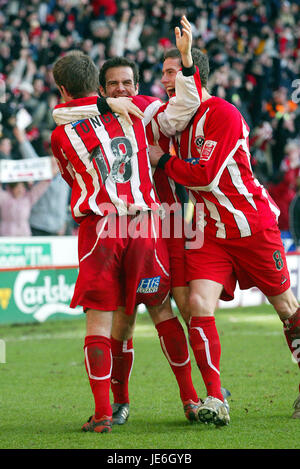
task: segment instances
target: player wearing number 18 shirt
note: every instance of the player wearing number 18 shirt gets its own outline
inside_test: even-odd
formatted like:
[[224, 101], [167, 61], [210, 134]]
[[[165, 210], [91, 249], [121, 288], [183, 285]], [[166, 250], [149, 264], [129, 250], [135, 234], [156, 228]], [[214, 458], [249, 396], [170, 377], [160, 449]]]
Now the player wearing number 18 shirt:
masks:
[[[87, 215], [101, 217], [97, 230], [98, 237], [106, 230], [109, 220], [108, 215], [134, 215], [138, 212], [146, 212], [153, 218], [161, 205], [154, 189], [146, 139], [145, 127], [161, 106], [160, 99], [144, 96], [134, 96], [132, 100], [144, 113], [143, 121], [134, 117], [134, 126], [130, 125], [126, 120], [111, 113], [100, 115], [98, 105], [99, 99], [96, 95], [75, 100], [56, 106], [53, 115], [57, 124], [65, 124], [57, 126], [52, 135], [52, 149], [59, 162], [62, 175], [72, 188], [71, 207], [74, 220], [81, 225], [80, 234]], [[80, 272], [71, 306], [84, 303], [84, 307], [95, 306], [95, 297], [110, 297], [107, 301], [112, 308], [118, 300], [118, 295], [111, 295], [107, 286], [101, 283], [92, 291], [93, 301], [89, 299], [89, 292], [83, 285], [85, 279], [81, 282]], [[180, 99], [177, 99], [176, 110], [174, 105], [164, 109], [159, 118], [159, 123], [166, 133], [175, 131], [176, 127], [184, 126], [184, 120], [179, 118]], [[194, 110], [200, 102], [199, 94], [193, 91], [202, 85], [196, 83], [197, 74], [184, 78], [182, 73], [178, 80], [178, 88], [190, 86]], [[166, 297], [165, 289], [146, 296], [137, 294], [137, 304], [145, 301], [149, 305]], [[78, 259], [89, 256], [94, 248], [90, 237], [78, 245], [83, 248]], [[135, 303], [135, 294], [126, 290], [126, 302], [129, 315]], [[162, 286], [165, 273], [168, 269], [163, 269], [160, 284]], [[189, 106], [187, 93], [185, 93], [185, 108]], [[79, 117], [88, 116], [88, 118], [80, 118], [74, 121], [75, 116]], [[148, 272], [149, 279], [156, 276]], [[157, 262], [163, 267], [158, 255]], [[167, 275], [167, 283], [169, 283], [169, 275]]]
[[[125, 119], [110, 112], [100, 115], [98, 90], [98, 71], [90, 58], [79, 52], [72, 52], [57, 61], [53, 70], [56, 83], [65, 101], [54, 110], [54, 118], [58, 126], [53, 132], [51, 142], [54, 155], [58, 161], [62, 175], [72, 188], [71, 206], [74, 219], [80, 223], [78, 245], [79, 271], [71, 306], [82, 305], [86, 313], [87, 329], [84, 348], [86, 368], [95, 402], [95, 413], [83, 427], [83, 431], [110, 432], [112, 427], [112, 410], [109, 398], [111, 367], [111, 329], [113, 314], [121, 305], [127, 315], [133, 315], [136, 305], [140, 303], [146, 304], [164, 343], [164, 350], [178, 383], [182, 402], [198, 402], [198, 397], [191, 380], [190, 359], [184, 332], [178, 320], [166, 306], [169, 290], [169, 269], [167, 248], [159, 233], [160, 221], [157, 213], [160, 205], [152, 184], [152, 176], [144, 127], [161, 105], [160, 101], [151, 98], [135, 97], [135, 102], [144, 113], [144, 120], [132, 117], [133, 125], [127, 123]], [[168, 111], [161, 115], [160, 124], [168, 131], [185, 124], [179, 116], [182, 109], [179, 99], [172, 103]], [[185, 97], [189, 95], [195, 111], [200, 102], [195, 95], [198, 77], [194, 68], [188, 76], [181, 76], [177, 82], [185, 88]], [[90, 80], [90, 88], [86, 90], [88, 71], [95, 80]], [[73, 90], [75, 81], [78, 89]]]
[[[55, 155], [59, 160], [63, 175], [72, 187], [71, 208], [74, 220], [80, 224], [79, 237], [79, 260], [88, 262], [101, 235], [107, 231], [112, 223], [116, 223], [117, 237], [121, 228], [117, 223], [119, 216], [133, 215], [144, 212], [148, 214], [149, 224], [159, 208], [160, 204], [152, 184], [151, 170], [148, 157], [146, 137], [142, 120], [134, 117], [134, 126], [130, 125], [121, 117], [116, 117], [113, 113], [99, 114], [97, 103], [98, 97], [88, 97], [71, 102], [68, 106], [59, 105], [53, 114], [57, 122], [61, 116], [60, 110], [71, 119], [75, 108], [83, 108], [87, 115], [93, 115], [93, 108], [98, 114], [92, 117], [75, 121], [58, 126], [52, 135], [52, 147]], [[120, 301], [120, 294], [108, 277], [105, 283], [97, 276], [86, 285], [87, 269], [81, 269], [79, 274], [71, 306], [97, 307], [98, 303], [110, 310], [115, 310]], [[153, 294], [143, 295], [137, 294], [138, 303], [144, 298], [150, 306], [155, 302], [161, 302], [166, 297], [169, 283], [168, 274], [168, 266], [163, 255], [158, 253], [158, 261], [161, 265], [159, 290], [154, 289]], [[133, 283], [126, 288], [126, 298], [121, 298], [121, 303], [125, 302], [130, 315], [135, 304], [136, 279], [131, 275], [127, 282]], [[147, 114], [147, 108], [154, 103], [157, 107], [161, 104], [141, 97], [135, 101], [141, 110]], [[93, 237], [91, 231], [91, 216], [98, 220]], [[153, 278], [159, 276], [148, 270], [146, 277]], [[103, 252], [107, 264], [108, 254]], [[115, 251], [117, 239], [113, 239]], [[153, 105], [150, 114], [156, 110]], [[155, 229], [155, 224], [149, 230]], [[112, 269], [112, 260], [109, 264]], [[86, 231], [90, 231], [88, 237]]]

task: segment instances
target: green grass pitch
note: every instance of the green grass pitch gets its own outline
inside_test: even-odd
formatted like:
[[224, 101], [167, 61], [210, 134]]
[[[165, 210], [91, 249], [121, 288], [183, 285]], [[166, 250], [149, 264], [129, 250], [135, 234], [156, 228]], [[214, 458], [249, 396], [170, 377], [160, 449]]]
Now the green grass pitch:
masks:
[[[134, 340], [135, 360], [130, 382], [131, 412], [127, 425], [113, 427], [113, 433], [101, 435], [81, 432], [81, 426], [93, 412], [93, 400], [84, 366], [83, 343], [85, 332], [85, 319], [55, 320], [40, 324], [1, 327], [0, 338], [6, 341], [6, 363], [0, 363], [0, 404], [1, 410], [0, 433], [0, 449], [214, 449], [300, 449], [300, 420], [291, 419], [293, 401], [298, 396], [299, 367], [293, 362], [284, 337], [281, 323], [269, 305], [258, 307], [219, 310], [215, 315], [222, 345], [221, 373], [223, 386], [230, 389], [231, 424], [227, 427], [219, 428], [202, 424], [190, 424], [184, 416], [175, 379], [162, 352], [155, 329], [146, 313], [139, 315]], [[194, 383], [200, 397], [205, 397], [204, 387], [191, 352]]]

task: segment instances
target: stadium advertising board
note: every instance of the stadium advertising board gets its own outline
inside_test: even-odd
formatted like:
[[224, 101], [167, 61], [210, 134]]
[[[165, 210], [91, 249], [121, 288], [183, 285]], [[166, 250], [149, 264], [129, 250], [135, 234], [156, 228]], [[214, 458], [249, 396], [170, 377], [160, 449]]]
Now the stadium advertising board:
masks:
[[32, 158], [21, 160], [16, 160], [4, 159], [0, 161], [0, 183], [9, 183], [23, 181], [30, 181], [51, 180], [53, 176], [50, 157], [42, 157], [38, 158]]
[[1, 269], [8, 268], [31, 266], [40, 265], [52, 265], [52, 247], [50, 243], [31, 243], [33, 244], [22, 243], [14, 244], [2, 242], [0, 244], [0, 263]]
[[40, 269], [0, 271], [0, 323], [7, 323], [44, 322], [50, 318], [73, 317], [83, 313], [81, 308], [71, 309], [69, 306], [73, 293], [78, 271], [76, 268], [52, 269]]
[[43, 267], [48, 266], [52, 267], [57, 266], [78, 266], [77, 245], [77, 236], [46, 237], [26, 237], [22, 238], [18, 237], [0, 237], [0, 271], [4, 269], [30, 267]]
[[12, 323], [43, 322], [52, 318], [68, 318], [83, 314], [81, 308], [73, 309], [69, 307], [78, 273], [77, 238], [70, 236], [64, 237], [40, 237], [18, 238], [0, 238], [0, 323]]

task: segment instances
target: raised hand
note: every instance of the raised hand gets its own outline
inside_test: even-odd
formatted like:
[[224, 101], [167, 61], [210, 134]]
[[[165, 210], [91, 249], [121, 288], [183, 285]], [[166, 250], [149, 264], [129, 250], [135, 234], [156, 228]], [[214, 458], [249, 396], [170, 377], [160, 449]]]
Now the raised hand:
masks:
[[144, 117], [144, 113], [132, 102], [132, 98], [126, 97], [120, 97], [116, 98], [107, 98], [107, 103], [113, 112], [114, 112], [124, 117], [131, 125], [133, 124], [129, 114], [131, 114], [141, 119]]
[[185, 16], [183, 16], [180, 21], [182, 28], [182, 30], [178, 27], [175, 28], [176, 45], [181, 54], [182, 64], [186, 67], [191, 67], [193, 63], [191, 52], [192, 44], [192, 30], [191, 26], [189, 22]]

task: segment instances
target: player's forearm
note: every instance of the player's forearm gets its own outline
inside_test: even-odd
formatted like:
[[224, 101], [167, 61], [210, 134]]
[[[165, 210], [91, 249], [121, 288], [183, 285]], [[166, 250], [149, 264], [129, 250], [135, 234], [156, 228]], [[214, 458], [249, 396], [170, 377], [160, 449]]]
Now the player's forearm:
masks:
[[157, 167], [164, 169], [165, 173], [176, 182], [188, 188], [206, 191], [210, 191], [212, 188], [213, 181], [209, 179], [207, 172], [199, 163], [194, 164], [181, 159], [176, 156], [172, 156], [168, 154], [164, 154], [157, 163]]
[[99, 97], [97, 100], [97, 106], [100, 114], [105, 114], [109, 112], [112, 112], [110, 107], [109, 104], [109, 100], [110, 98]]
[[53, 112], [53, 119], [57, 125], [64, 125], [77, 120], [89, 118], [97, 116], [100, 114], [106, 114], [112, 111], [107, 102], [106, 98], [97, 96], [92, 96], [94, 97], [86, 98], [88, 101], [85, 106], [73, 106], [63, 107], [60, 105], [56, 106]]
[[158, 112], [157, 117], [157, 122], [163, 134], [169, 137], [173, 136], [176, 132], [180, 132], [184, 130], [199, 107], [201, 103], [202, 93], [201, 82], [198, 68], [193, 65], [190, 67], [183, 67], [182, 71], [178, 72], [175, 83], [176, 95], [169, 100], [163, 112]]
[[183, 67], [188, 68], [193, 66], [193, 61], [191, 51], [188, 52], [184, 54], [181, 54], [181, 60]]
[[39, 157], [34, 148], [29, 140], [22, 141], [24, 142], [19, 143], [19, 149], [23, 159], [37, 158]]

